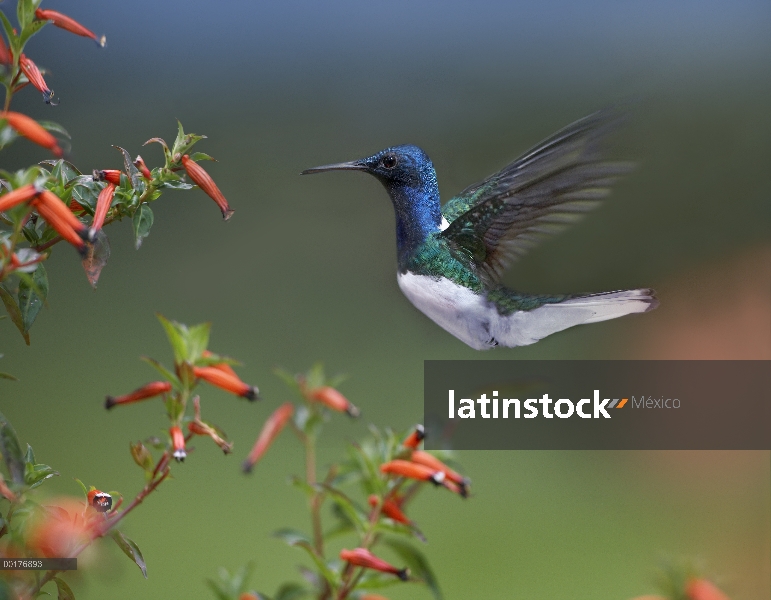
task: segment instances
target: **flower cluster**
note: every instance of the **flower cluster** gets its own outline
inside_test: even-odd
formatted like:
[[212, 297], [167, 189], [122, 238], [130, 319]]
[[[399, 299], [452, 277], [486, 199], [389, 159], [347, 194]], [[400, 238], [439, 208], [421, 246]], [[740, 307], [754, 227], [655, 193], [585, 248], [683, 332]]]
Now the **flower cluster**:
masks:
[[[287, 402], [278, 407], [266, 421], [251, 451], [243, 464], [243, 471], [250, 473], [280, 433], [289, 425], [305, 448], [305, 479], [295, 478], [292, 482], [307, 493], [313, 533], [309, 536], [291, 529], [278, 530], [275, 536], [309, 554], [318, 569], [312, 588], [289, 584], [294, 593], [323, 598], [384, 598], [361, 593], [366, 590], [400, 581], [424, 582], [438, 595], [436, 581], [424, 556], [416, 547], [393, 536], [402, 536], [425, 542], [425, 537], [415, 522], [407, 516], [408, 506], [426, 485], [442, 487], [465, 498], [469, 495], [470, 481], [433, 454], [420, 449], [425, 433], [423, 426], [417, 426], [404, 437], [389, 431], [381, 432], [371, 426], [374, 439], [352, 447], [349, 460], [330, 466], [326, 475], [320, 478], [316, 468], [315, 447], [324, 423], [335, 413], [344, 413], [354, 418], [361, 413], [337, 388], [342, 378], [328, 379], [319, 364], [307, 373], [294, 376], [280, 370], [276, 372], [294, 390], [302, 401], [298, 404]], [[267, 596], [243, 589], [245, 577], [243, 572], [232, 578], [210, 583], [220, 598], [262, 598]], [[338, 552], [336, 561], [326, 558], [327, 537], [343, 534], [355, 536], [355, 547]], [[386, 545], [403, 559], [406, 565], [394, 565], [377, 555], [375, 551], [377, 545]], [[331, 502], [336, 523], [326, 532], [322, 524], [322, 506]], [[364, 502], [356, 502], [342, 487], [353, 482], [359, 482]]]
[[[164, 402], [169, 420], [169, 443], [165, 446], [157, 444], [165, 449], [164, 455], [167, 460], [169, 456], [180, 462], [187, 457], [186, 443], [194, 436], [210, 437], [227, 455], [232, 451], [233, 446], [217, 427], [202, 420], [201, 415], [200, 398], [192, 395], [199, 382], [203, 381], [237, 396], [253, 401], [259, 398], [258, 388], [242, 381], [232, 368], [233, 360], [207, 350], [210, 327], [209, 323], [189, 327], [166, 319], [159, 315], [159, 319], [165, 330], [174, 354], [174, 367], [171, 371], [154, 359], [144, 358], [146, 362], [155, 368], [165, 379], [148, 383], [130, 393], [120, 396], [106, 396], [105, 408], [109, 409], [158, 397]], [[146, 458], [147, 449], [139, 441], [132, 449], [132, 455], [139, 466], [150, 472], [152, 461]], [[191, 399], [194, 406], [193, 417], [186, 416], [187, 405]], [[182, 430], [186, 426], [187, 434]]]

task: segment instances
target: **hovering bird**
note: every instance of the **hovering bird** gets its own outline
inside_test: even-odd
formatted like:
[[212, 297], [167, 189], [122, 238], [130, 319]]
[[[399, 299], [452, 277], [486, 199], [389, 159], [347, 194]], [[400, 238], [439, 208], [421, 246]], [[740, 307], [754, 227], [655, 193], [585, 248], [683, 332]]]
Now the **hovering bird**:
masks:
[[500, 284], [504, 270], [545, 235], [557, 232], [580, 218], [583, 213], [596, 207], [619, 176], [629, 171], [632, 164], [602, 160], [603, 142], [620, 117], [610, 109], [592, 114], [560, 130], [490, 177], [469, 187], [441, 207], [435, 168], [424, 151], [413, 145], [392, 146], [364, 159], [306, 169], [302, 175], [337, 170], [363, 171], [376, 177], [386, 188], [395, 209], [398, 264], [398, 284], [405, 296], [430, 319], [474, 349], [483, 350], [499, 346], [513, 347], [532, 344], [551, 334], [581, 324], [598, 322], [654, 309], [659, 304], [652, 289], [636, 289], [588, 294], [538, 295], [517, 292]]

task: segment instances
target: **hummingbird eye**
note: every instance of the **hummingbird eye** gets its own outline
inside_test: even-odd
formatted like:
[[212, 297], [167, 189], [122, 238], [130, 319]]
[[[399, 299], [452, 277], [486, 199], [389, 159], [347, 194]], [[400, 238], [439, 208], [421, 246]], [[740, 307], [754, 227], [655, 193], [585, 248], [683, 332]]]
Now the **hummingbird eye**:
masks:
[[392, 154], [386, 154], [381, 160], [381, 164], [384, 168], [389, 169], [393, 169], [396, 165], [398, 161], [396, 156]]

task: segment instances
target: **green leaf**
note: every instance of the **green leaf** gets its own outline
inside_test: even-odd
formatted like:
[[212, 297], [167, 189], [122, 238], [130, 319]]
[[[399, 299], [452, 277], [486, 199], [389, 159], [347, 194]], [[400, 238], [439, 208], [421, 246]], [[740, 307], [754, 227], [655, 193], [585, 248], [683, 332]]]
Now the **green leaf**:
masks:
[[27, 345], [30, 345], [30, 340], [28, 332], [24, 328], [23, 318], [15, 299], [13, 297], [5, 288], [0, 285], [0, 299], [3, 303], [12, 321], [22, 335]]
[[13, 31], [14, 27], [5, 15], [4, 11], [0, 11], [0, 19], [7, 38], [10, 42], [13, 48], [16, 36]]
[[108, 262], [111, 252], [109, 241], [107, 236], [102, 229], [96, 232], [94, 241], [86, 246], [86, 254], [82, 260], [82, 265], [91, 286], [95, 289], [97, 285], [101, 272]]
[[181, 384], [178, 378], [174, 373], [169, 370], [159, 362], [152, 358], [144, 356], [139, 358], [154, 368], [165, 378], [173, 384], [176, 388], [181, 388]]
[[296, 600], [302, 598], [311, 594], [311, 591], [299, 584], [290, 582], [284, 584], [279, 588], [274, 597], [274, 600]]
[[321, 484], [321, 486], [330, 496], [334, 503], [339, 507], [354, 526], [355, 526], [359, 533], [363, 535], [367, 527], [367, 517], [354, 503], [350, 498], [341, 491], [329, 485]]
[[134, 542], [117, 530], [113, 530], [110, 534], [111, 536], [119, 547], [131, 560], [135, 562], [142, 572], [143, 576], [147, 579], [147, 570], [145, 562], [141, 552], [135, 542]]
[[23, 34], [24, 29], [32, 19], [32, 15], [33, 11], [31, 8], [32, 4], [31, 0], [17, 0], [17, 19]]
[[34, 464], [26, 463], [25, 468], [25, 473], [24, 477], [26, 485], [31, 489], [39, 486], [46, 480], [55, 476], [59, 476], [59, 473], [49, 466], [44, 464]]
[[75, 600], [75, 597], [71, 589], [62, 579], [58, 577], [54, 577], [53, 580], [56, 584], [58, 593], [58, 600]]
[[13, 482], [20, 485], [24, 483], [24, 457], [15, 431], [9, 421], [0, 412], [0, 451], [5, 461], [10, 476]]
[[400, 540], [390, 539], [383, 541], [401, 557], [410, 569], [412, 575], [422, 580], [430, 590], [436, 600], [442, 600], [443, 597], [436, 578], [428, 562], [423, 553], [413, 546]]
[[289, 388], [301, 395], [300, 387], [298, 382], [294, 375], [285, 370], [275, 366], [272, 370], [274, 374], [280, 378]]
[[21, 315], [25, 333], [29, 331], [45, 301], [49, 289], [49, 285], [46, 270], [42, 263], [38, 263], [37, 267], [31, 276], [31, 283], [25, 277], [19, 283], [18, 302], [19, 310]]
[[138, 189], [140, 186], [140, 175], [138, 170], [134, 164], [130, 154], [124, 149], [118, 146], [112, 146], [123, 153], [125, 174], [127, 173], [134, 189]]
[[187, 328], [180, 324], [169, 320], [157, 313], [157, 317], [166, 331], [167, 337], [172, 347], [176, 364], [182, 363], [186, 360], [187, 352], [186, 338]]
[[[19, 45], [23, 47], [31, 37], [39, 31], [43, 27], [47, 24], [47, 21], [34, 21], [28, 26], [26, 26], [19, 37]], [[32, 9], [32, 13], [34, 14], [34, 9]]]
[[216, 159], [205, 153], [200, 152], [196, 152], [189, 155], [190, 159], [197, 162], [203, 160], [207, 160], [217, 162]]
[[295, 487], [304, 493], [309, 499], [316, 495], [317, 492], [315, 488], [307, 483], [305, 480], [296, 476], [289, 477], [289, 482]]
[[306, 551], [313, 561], [319, 571], [334, 590], [339, 584], [338, 575], [330, 569], [321, 556], [317, 554], [310, 541], [303, 533], [290, 529], [282, 529], [273, 533], [273, 537], [280, 539], [291, 546], [301, 548]]
[[142, 204], [136, 210], [132, 219], [135, 236], [135, 246], [137, 250], [141, 247], [143, 240], [148, 236], [154, 220], [153, 212], [147, 204]]
[[187, 346], [187, 360], [192, 363], [200, 359], [207, 347], [209, 342], [211, 323], [204, 323], [189, 327], [186, 338]]
[[[61, 125], [55, 122], [49, 121], [38, 121], [38, 123], [45, 129], [51, 132], [57, 133], [71, 140], [71, 136], [65, 128]], [[69, 167], [75, 171], [78, 175], [81, 174], [72, 164], [60, 158], [58, 162], [66, 162]]]

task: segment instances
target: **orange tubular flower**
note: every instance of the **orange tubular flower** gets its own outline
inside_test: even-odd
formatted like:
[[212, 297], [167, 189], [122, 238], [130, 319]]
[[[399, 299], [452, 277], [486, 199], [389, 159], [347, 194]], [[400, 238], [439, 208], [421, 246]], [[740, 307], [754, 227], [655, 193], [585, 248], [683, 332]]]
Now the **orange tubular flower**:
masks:
[[380, 466], [380, 471], [385, 474], [390, 474], [423, 481], [429, 481], [436, 485], [441, 485], [445, 478], [444, 472], [440, 470], [430, 468], [424, 465], [417, 464], [409, 461], [397, 459], [384, 464]]
[[251, 451], [246, 460], [242, 463], [242, 468], [245, 473], [250, 473], [254, 466], [262, 457], [285, 426], [294, 413], [294, 407], [292, 403], [287, 402], [274, 411], [266, 421]]
[[413, 449], [413, 450], [417, 448], [422, 440], [425, 438], [425, 430], [423, 425], [417, 424], [413, 432], [406, 438], [402, 444], [406, 448]]
[[377, 557], [368, 550], [364, 548], [357, 548], [353, 550], [342, 549], [340, 553], [341, 560], [346, 561], [353, 565], [368, 568], [382, 572], [396, 575], [403, 581], [408, 580], [409, 572], [407, 568], [399, 569]]
[[27, 184], [0, 197], [0, 212], [6, 211], [22, 203], [30, 200], [37, 196], [40, 192], [33, 184]]
[[[33, 205], [43, 219], [65, 240], [77, 248], [82, 255], [85, 251], [85, 243], [83, 238], [87, 237], [87, 233], [83, 225], [56, 196], [48, 192], [51, 196], [45, 196], [42, 194], [32, 202]], [[73, 227], [71, 218], [78, 222], [78, 228]], [[53, 200], [49, 199], [52, 195]]]
[[146, 179], [151, 180], [153, 175], [146, 165], [144, 161], [140, 155], [138, 154], [134, 164], [139, 170]]
[[259, 392], [256, 386], [250, 386], [238, 378], [227, 373], [216, 367], [193, 367], [193, 372], [194, 376], [229, 392], [253, 401], [259, 399]]
[[705, 579], [691, 579], [686, 586], [685, 593], [686, 597], [690, 600], [730, 600], [728, 596], [714, 585], [713, 583]]
[[182, 430], [177, 426], [172, 426], [169, 430], [172, 441], [173, 451], [173, 457], [179, 462], [185, 461], [184, 460], [187, 455], [185, 448], [185, 439]]
[[33, 142], [48, 149], [57, 157], [61, 157], [63, 152], [53, 135], [43, 128], [39, 123], [23, 114], [9, 111], [0, 112], [0, 119], [6, 120], [9, 126], [13, 128], [18, 133]]
[[172, 387], [171, 383], [164, 381], [158, 381], [149, 383], [142, 387], [128, 394], [118, 397], [106, 396], [105, 408], [110, 409], [117, 405], [128, 404], [151, 398], [171, 391]]
[[113, 199], [116, 185], [112, 183], [108, 183], [106, 187], [100, 192], [97, 201], [96, 208], [91, 229], [89, 233], [89, 238], [93, 239], [97, 231], [101, 229]]
[[213, 199], [220, 209], [225, 220], [228, 220], [235, 211], [229, 207], [228, 202], [211, 177], [206, 171], [186, 154], [182, 157], [181, 161], [184, 168], [191, 180]]
[[433, 469], [443, 471], [447, 479], [463, 487], [470, 485], [470, 480], [462, 476], [450, 468], [441, 461], [432, 455], [424, 451], [416, 450], [412, 453], [411, 458], [412, 462], [427, 466]]
[[[390, 499], [386, 498], [381, 506], [381, 510], [384, 515], [393, 520], [406, 525], [412, 525], [412, 521], [404, 514], [397, 503]], [[371, 507], [375, 508], [379, 502], [379, 497], [373, 494], [368, 497], [368, 501]]]
[[35, 14], [36, 18], [40, 20], [46, 20], [51, 21], [54, 25], [71, 33], [92, 39], [101, 47], [104, 47], [106, 43], [106, 38], [104, 35], [100, 37], [70, 17], [53, 10], [43, 9], [36, 9]]
[[113, 169], [107, 169], [105, 170], [94, 170], [93, 174], [92, 176], [94, 180], [101, 181], [106, 181], [116, 186], [120, 186], [121, 171]]
[[44, 101], [48, 104], [52, 104], [53, 92], [47, 85], [37, 65], [30, 59], [23, 54], [21, 54], [19, 58], [19, 65], [22, 71], [31, 84], [42, 93]]
[[311, 390], [308, 394], [308, 398], [312, 401], [318, 402], [333, 410], [341, 412], [346, 412], [350, 417], [354, 418], [358, 417], [360, 413], [359, 409], [347, 400], [339, 391], [331, 387], [327, 386]]

